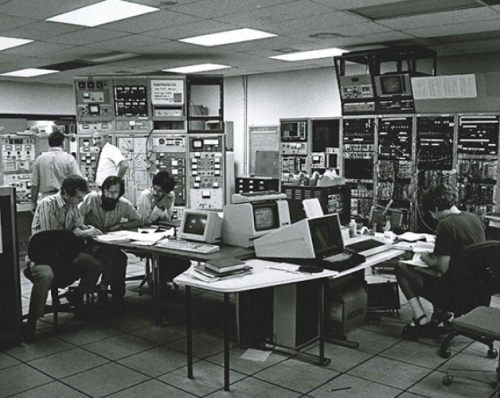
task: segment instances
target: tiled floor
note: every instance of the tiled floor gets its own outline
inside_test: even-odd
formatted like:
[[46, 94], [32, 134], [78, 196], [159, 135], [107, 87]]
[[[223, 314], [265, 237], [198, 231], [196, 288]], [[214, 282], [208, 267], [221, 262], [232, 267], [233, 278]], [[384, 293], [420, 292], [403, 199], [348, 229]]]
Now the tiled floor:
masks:
[[[251, 361], [240, 358], [246, 350], [233, 347], [231, 355], [231, 393], [222, 390], [223, 373], [222, 336], [220, 325], [221, 296], [195, 290], [193, 298], [194, 326], [195, 380], [186, 378], [184, 306], [184, 290], [168, 291], [164, 303], [167, 313], [163, 328], [153, 326], [152, 300], [147, 287], [143, 296], [138, 295], [138, 281], [127, 284], [127, 308], [124, 314], [115, 314], [112, 310], [100, 307], [92, 308], [92, 319], [76, 319], [70, 314], [61, 316], [63, 327], [54, 333], [50, 315], [39, 321], [36, 343], [0, 351], [0, 397], [117, 397], [255, 397], [263, 398], [316, 397], [367, 397], [374, 398], [459, 397], [490, 398], [498, 394], [483, 374], [475, 374], [470, 378], [456, 377], [450, 386], [442, 386], [442, 378], [448, 368], [468, 368], [495, 371], [499, 361], [486, 358], [486, 347], [462, 337], [456, 339], [451, 346], [452, 356], [446, 360], [437, 355], [439, 341], [423, 339], [418, 342], [404, 341], [400, 336], [401, 329], [412, 316], [407, 303], [401, 308], [400, 315], [388, 314], [377, 324], [367, 324], [351, 333], [348, 338], [360, 342], [358, 351], [327, 343], [326, 353], [332, 362], [323, 368], [272, 352], [264, 362]], [[131, 256], [128, 269], [130, 275], [143, 273], [143, 264]], [[23, 278], [22, 285], [24, 313], [27, 309], [31, 283]], [[317, 353], [318, 347], [313, 345], [308, 352]], [[500, 306], [500, 299], [496, 299], [494, 305]]]

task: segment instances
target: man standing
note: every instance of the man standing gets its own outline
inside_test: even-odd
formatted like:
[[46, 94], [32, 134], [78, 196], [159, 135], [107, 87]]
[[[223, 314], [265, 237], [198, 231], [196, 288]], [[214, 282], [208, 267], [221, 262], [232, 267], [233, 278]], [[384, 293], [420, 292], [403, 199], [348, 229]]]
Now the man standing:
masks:
[[[40, 231], [55, 230], [64, 230], [73, 232], [76, 236], [85, 237], [94, 237], [100, 235], [102, 231], [84, 225], [77, 205], [82, 201], [88, 190], [87, 182], [80, 176], [69, 176], [63, 180], [60, 191], [41, 200], [36, 210], [32, 224], [32, 236]], [[28, 340], [34, 336], [37, 319], [44, 315], [45, 305], [49, 291], [53, 283], [55, 275], [51, 266], [44, 264], [35, 264], [27, 258], [27, 265], [31, 273], [33, 285], [31, 293], [28, 320], [24, 333]], [[73, 301], [78, 303], [82, 301], [84, 293], [90, 293], [94, 291], [98, 279], [102, 271], [102, 264], [100, 260], [87, 253], [83, 252], [71, 263], [64, 266], [64, 270], [60, 270], [65, 274], [70, 274], [75, 276], [74, 280], [82, 278]]]
[[[109, 176], [102, 183], [102, 192], [91, 192], [84, 199], [80, 206], [80, 211], [85, 223], [89, 225], [93, 226], [104, 233], [126, 229], [131, 229], [142, 225], [142, 217], [134, 207], [130, 201], [123, 197], [125, 189], [123, 180], [119, 177], [115, 176]], [[123, 300], [125, 293], [125, 279], [127, 260], [127, 255], [118, 248], [110, 246], [102, 246], [100, 256], [104, 263], [104, 271], [101, 285], [98, 293], [100, 302], [107, 299], [107, 285], [111, 285], [111, 290], [113, 297], [113, 301], [117, 307], [123, 306]]]
[[105, 179], [110, 176], [116, 176], [123, 178], [129, 166], [125, 158], [119, 148], [109, 143], [109, 134], [106, 132], [96, 131], [93, 136], [93, 142], [100, 150], [97, 166], [95, 181], [97, 187], [101, 187]]
[[73, 156], [63, 150], [63, 146], [65, 137], [63, 133], [58, 131], [54, 131], [49, 135], [48, 142], [50, 147], [49, 151], [41, 154], [35, 161], [31, 178], [31, 190], [32, 212], [34, 213], [37, 205], [39, 193], [43, 197], [41, 198], [58, 193], [64, 179], [71, 175], [82, 176], [76, 160]]
[[[145, 225], [149, 225], [158, 220], [171, 220], [175, 201], [175, 196], [173, 192], [176, 182], [174, 178], [166, 171], [160, 171], [153, 177], [151, 189], [147, 189], [141, 192], [137, 205]], [[173, 278], [187, 270], [192, 263], [188, 260], [165, 256], [161, 256], [159, 260], [160, 280], [160, 284], [165, 287], [167, 280], [171, 281]]]

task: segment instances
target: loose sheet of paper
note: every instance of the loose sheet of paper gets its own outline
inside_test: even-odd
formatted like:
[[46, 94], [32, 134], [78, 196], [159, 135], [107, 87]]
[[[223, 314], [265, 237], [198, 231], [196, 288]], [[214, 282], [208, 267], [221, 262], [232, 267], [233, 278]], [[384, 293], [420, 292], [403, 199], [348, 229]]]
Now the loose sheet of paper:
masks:
[[414, 253], [413, 258], [410, 260], [404, 260], [399, 262], [404, 263], [405, 263], [413, 266], [425, 268], [429, 266], [424, 262], [422, 261], [421, 256], [422, 253]]
[[249, 348], [246, 351], [240, 358], [242, 359], [254, 361], [259, 362], [265, 362], [271, 353], [271, 351], [263, 351]]

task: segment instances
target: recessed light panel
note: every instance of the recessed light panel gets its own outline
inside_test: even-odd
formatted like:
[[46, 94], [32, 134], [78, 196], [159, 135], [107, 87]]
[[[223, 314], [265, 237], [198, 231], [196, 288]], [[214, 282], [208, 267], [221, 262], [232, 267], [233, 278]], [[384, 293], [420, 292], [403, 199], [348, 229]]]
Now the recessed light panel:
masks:
[[184, 73], [182, 74], [205, 72], [215, 70], [230, 68], [230, 66], [217, 64], [213, 64], [207, 63], [209, 64], [201, 64], [182, 67], [167, 69], [162, 70], [165, 72]]
[[19, 46], [29, 43], [33, 42], [33, 40], [23, 39], [14, 38], [8, 37], [1, 37], [0, 35], [0, 51]]
[[11, 72], [0, 74], [1, 76], [22, 77], [31, 77], [43, 75], [47, 74], [56, 73], [59, 71], [55, 70], [43, 69], [35, 68], [25, 68], [27, 69], [23, 69]]
[[189, 38], [181, 39], [179, 41], [208, 47], [243, 42], [274, 37], [277, 35], [253, 29], [243, 28], [240, 29], [199, 36]]
[[47, 21], [58, 22], [62, 23], [92, 27], [149, 13], [159, 11], [159, 8], [152, 7], [129, 2], [120, 0], [105, 0], [105, 1], [52, 17], [47, 19]]
[[292, 62], [299, 61], [315, 59], [327, 58], [340, 55], [348, 51], [335, 48], [327, 48], [329, 49], [315, 50], [311, 51], [299, 52], [289, 54], [274, 56], [269, 57], [269, 58]]

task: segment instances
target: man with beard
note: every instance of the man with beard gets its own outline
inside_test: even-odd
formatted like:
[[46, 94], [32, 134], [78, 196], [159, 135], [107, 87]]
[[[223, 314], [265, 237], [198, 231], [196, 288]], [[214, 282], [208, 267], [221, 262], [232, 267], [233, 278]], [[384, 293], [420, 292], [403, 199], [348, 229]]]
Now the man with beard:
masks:
[[[104, 233], [127, 229], [131, 229], [136, 228], [142, 225], [142, 218], [131, 202], [123, 197], [125, 190], [123, 181], [120, 177], [114, 176], [108, 176], [101, 185], [102, 192], [92, 192], [86, 196], [80, 206], [80, 211], [85, 223], [98, 229]], [[104, 263], [104, 270], [102, 280], [99, 286], [98, 294], [100, 302], [107, 301], [107, 286], [110, 285], [114, 304], [118, 307], [122, 307], [125, 293], [125, 279], [127, 260], [126, 254], [120, 249], [109, 246], [105, 246], [98, 250], [100, 256]]]
[[[173, 214], [173, 210], [175, 201], [175, 195], [173, 191], [176, 181], [167, 171], [160, 171], [153, 177], [151, 189], [147, 189], [141, 192], [138, 202], [138, 209], [143, 219], [144, 225], [150, 225], [155, 222], [161, 220], [166, 220], [170, 221]], [[189, 268], [191, 264], [189, 260], [163, 256], [159, 258], [160, 281], [160, 285], [165, 288], [167, 280], [172, 281], [175, 277]]]

